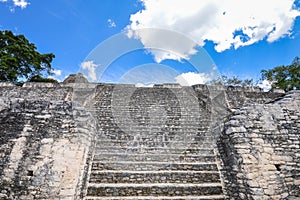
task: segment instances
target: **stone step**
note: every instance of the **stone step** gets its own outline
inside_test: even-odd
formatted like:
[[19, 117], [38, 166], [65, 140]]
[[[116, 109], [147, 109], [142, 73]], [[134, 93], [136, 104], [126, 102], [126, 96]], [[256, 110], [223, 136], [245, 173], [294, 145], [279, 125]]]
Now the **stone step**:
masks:
[[181, 123], [177, 122], [165, 124], [164, 122], [154, 121], [156, 122], [151, 123], [147, 121], [141, 121], [139, 124], [130, 122], [123, 122], [125, 121], [115, 123], [110, 121], [106, 121], [97, 119], [98, 123], [99, 123], [103, 125], [100, 127], [102, 131], [110, 131], [115, 132], [121, 129], [119, 128], [126, 127], [126, 131], [145, 131], [155, 133], [164, 133], [164, 129], [165, 130], [173, 131], [179, 134], [180, 133], [185, 134], [183, 133], [188, 133], [200, 131], [209, 131], [208, 123], [198, 124], [193, 126], [187, 123]]
[[215, 156], [211, 155], [206, 156], [204, 155], [193, 155], [163, 154], [143, 154], [145, 153], [137, 154], [120, 154], [108, 153], [104, 153], [102, 154], [98, 154], [94, 156], [93, 161], [153, 161], [158, 161], [162, 162], [166, 161], [171, 162], [213, 162], [215, 161]]
[[[101, 113], [101, 115], [97, 115], [98, 119], [102, 119], [106, 120], [108, 119], [103, 116], [110, 116], [114, 118], [122, 118], [122, 121], [132, 122], [134, 118], [130, 116], [138, 116], [134, 119], [138, 119], [140, 121], [145, 121], [143, 120], [150, 122], [156, 121], [160, 121], [162, 120], [161, 116], [157, 115], [151, 115], [151, 119], [147, 112], [141, 113], [138, 110], [137, 112], [125, 110], [120, 111], [122, 110], [115, 111], [119, 108], [114, 107], [113, 109], [113, 113], [108, 110], [100, 110], [96, 109], [96, 114], [97, 112]], [[198, 113], [199, 113], [199, 110], [189, 110], [191, 111], [187, 111], [187, 113], [179, 112], [173, 112], [169, 114], [167, 113], [166, 112], [164, 117], [168, 119], [172, 119], [181, 124], [189, 123], [194, 122], [194, 125], [205, 122], [207, 122], [211, 121], [210, 116], [201, 116], [201, 121], [200, 119], [200, 115], [196, 116], [193, 118], [191, 118], [191, 112]], [[126, 119], [125, 119], [124, 116], [130, 117]], [[107, 113], [103, 115], [102, 114], [103, 112]], [[179, 116], [176, 119], [175, 116]], [[152, 110], [148, 110], [148, 112], [150, 111]]]
[[[126, 121], [130, 122], [134, 119], [138, 119], [140, 121], [146, 120], [151, 121], [157, 120], [161, 121], [162, 119], [160, 115], [156, 115], [152, 114], [150, 119], [149, 112], [155, 113], [155, 110], [148, 110], [143, 112], [136, 110], [138, 111], [121, 110], [118, 108], [115, 107], [115, 105], [112, 109], [113, 111], [106, 109], [94, 109], [97, 113], [101, 113], [105, 112], [105, 115], [97, 115], [99, 119], [103, 118], [104, 120], [103, 116], [111, 116], [114, 118], [122, 118], [122, 121]], [[174, 121], [181, 123], [191, 122], [195, 122], [195, 124], [198, 124], [202, 122], [207, 122], [211, 121], [210, 115], [200, 115], [200, 110], [194, 109], [190, 109], [192, 110], [186, 110], [185, 112], [175, 111], [171, 111], [170, 113], [164, 112], [164, 118], [176, 120]], [[192, 119], [191, 115], [191, 112], [194, 113], [194, 117]], [[126, 119], [122, 117], [130, 117]]]
[[[203, 136], [210, 137], [212, 136], [210, 131], [208, 127], [204, 127], [208, 125], [203, 125], [203, 127], [190, 127], [182, 125], [178, 126], [179, 127], [173, 126], [175, 127], [169, 126], [164, 126], [156, 125], [158, 126], [153, 126], [146, 124], [140, 125], [143, 127], [133, 127], [128, 124], [118, 124], [118, 126], [114, 125], [106, 125], [108, 126], [102, 125], [99, 129], [99, 134], [104, 134], [108, 133], [112, 134], [121, 133], [133, 136], [138, 135], [146, 135], [150, 134], [155, 135], [164, 135], [166, 136], [168, 134], [185, 135], [189, 134], [195, 136]], [[103, 122], [98, 122], [101, 123]]]
[[[132, 139], [135, 137], [140, 137], [140, 139], [154, 138], [157, 137], [165, 137], [166, 139], [187, 138], [193, 137], [194, 138], [201, 138], [206, 140], [210, 140], [211, 138], [215, 138], [215, 136], [208, 130], [193, 129], [192, 131], [188, 130], [188, 128], [182, 128], [182, 130], [175, 128], [157, 129], [157, 131], [151, 131], [155, 129], [150, 129], [144, 128], [134, 129], [129, 129], [129, 128], [123, 131], [118, 127], [111, 128], [103, 127], [99, 129], [98, 137], [100, 138], [107, 135], [111, 135], [120, 136], [125, 135]], [[123, 139], [115, 138], [115, 140], [118, 140], [126, 142], [127, 139]]]
[[[100, 118], [104, 116], [111, 116], [122, 117], [126, 116], [124, 115], [137, 117], [141, 119], [142, 116], [149, 116], [149, 112], [151, 111], [152, 113], [151, 117], [159, 119], [159, 115], [153, 115], [153, 113], [157, 111], [157, 108], [152, 109], [148, 108], [143, 110], [127, 108], [125, 109], [122, 107], [117, 106], [113, 105], [105, 105], [105, 104], [100, 107], [98, 106], [94, 106], [93, 105], [92, 110], [99, 114], [97, 116]], [[200, 121], [196, 119], [200, 119], [204, 121], [210, 121], [211, 117], [210, 113], [206, 113], [200, 110], [195, 108], [182, 110], [178, 109], [178, 107], [174, 107], [168, 112], [164, 112], [164, 115], [182, 122], [185, 121], [193, 121], [198, 122]], [[191, 112], [193, 112], [195, 118], [191, 118]], [[164, 111], [164, 108], [160, 109]], [[126, 120], [128, 119], [123, 119]]]
[[101, 146], [96, 146], [95, 151], [97, 155], [97, 152], [106, 153], [124, 153], [128, 152], [141, 151], [145, 153], [154, 154], [160, 153], [179, 154], [195, 154], [210, 155], [214, 155], [214, 150], [211, 148], [174, 148], [154, 147], [147, 147], [143, 148], [133, 147], [127, 147], [109, 146], [105, 147]]
[[101, 139], [105, 141], [109, 140], [112, 142], [120, 142], [118, 143], [127, 142], [132, 142], [135, 138], [139, 137], [139, 141], [156, 140], [162, 140], [172, 142], [182, 142], [183, 139], [185, 141], [183, 142], [190, 141], [199, 141], [212, 142], [214, 141], [210, 141], [215, 138], [210, 132], [206, 131], [201, 131], [197, 130], [191, 131], [180, 132], [168, 130], [156, 132], [147, 131], [143, 130], [140, 131], [136, 130], [129, 130], [124, 132], [119, 129], [115, 129], [114, 131], [104, 130], [100, 130], [100, 132], [98, 135], [98, 140], [102, 140]]
[[[113, 122], [114, 120], [119, 118], [123, 120], [117, 122], [131, 125], [134, 127], [140, 127], [142, 124], [142, 122], [150, 124], [154, 126], [156, 126], [157, 125], [153, 122], [161, 121], [161, 117], [153, 118], [149, 119], [145, 118], [140, 118], [139, 120], [140, 126], [137, 122], [133, 122], [133, 120], [128, 113], [129, 118], [125, 119], [124, 116], [120, 116], [116, 114], [112, 114], [108, 112], [102, 111], [98, 113], [102, 113], [100, 117], [96, 112], [96, 118], [104, 124], [109, 124]], [[181, 118], [177, 119], [175, 119], [170, 116], [166, 116], [166, 117], [174, 120], [175, 121], [168, 121], [168, 123], [167, 123], [169, 126], [174, 125], [181, 125], [185, 126], [196, 127], [198, 128], [201, 125], [208, 124], [212, 123], [210, 117], [198, 119], [194, 119], [189, 116], [191, 115], [181, 115]]]
[[[214, 156], [214, 154], [213, 149], [201, 149], [193, 151], [188, 151], [190, 150], [185, 151], [182, 149], [173, 149], [173, 151], [169, 151], [169, 149], [162, 150], [158, 150], [154, 151], [155, 150], [150, 150], [150, 151], [146, 149], [137, 147], [130, 147], [126, 148], [121, 148], [125, 150], [121, 150], [123, 151], [112, 149], [110, 152], [108, 148], [95, 149], [97, 149], [94, 153], [95, 156], [106, 154], [104, 155], [110, 155], [114, 156], [114, 155], [127, 157], [128, 156], [136, 156], [141, 157], [139, 156], [147, 157], [148, 155], [153, 157], [154, 156], [160, 156], [165, 157], [171, 155], [172, 157], [176, 156], [181, 157], [192, 156], [196, 157], [197, 156]], [[101, 150], [104, 149], [106, 150]], [[183, 151], [178, 151], [181, 150]]]
[[[106, 131], [106, 132], [110, 131], [112, 133], [120, 131], [120, 127], [126, 127], [125, 133], [126, 132], [135, 133], [144, 132], [156, 134], [164, 134], [165, 130], [172, 131], [177, 134], [189, 134], [197, 135], [194, 133], [199, 133], [208, 132], [209, 129], [203, 125], [203, 127], [198, 125], [193, 127], [193, 126], [183, 124], [179, 125], [173, 124], [169, 124], [165, 126], [164, 124], [150, 124], [146, 122], [144, 123], [139, 126], [135, 125], [137, 124], [131, 125], [128, 123], [118, 123], [118, 126], [113, 125], [109, 125], [109, 123], [106, 127], [105, 124], [101, 127], [101, 131]], [[100, 123], [102, 123], [103, 124], [104, 123], [100, 121]], [[133, 135], [135, 134], [130, 134]]]
[[223, 200], [225, 199], [223, 195], [207, 195], [203, 196], [174, 196], [170, 197], [164, 196], [136, 196], [118, 197], [88, 197], [84, 199], [87, 200]]
[[[197, 141], [193, 141], [195, 142], [180, 142], [174, 143], [176, 142], [171, 142], [163, 144], [159, 143], [145, 143], [141, 144], [144, 146], [141, 148], [160, 148], [160, 147], [164, 148], [177, 149], [175, 148], [182, 149], [183, 147], [192, 148], [201, 147], [201, 149], [211, 149], [216, 148], [216, 144], [212, 143], [208, 143]], [[97, 145], [97, 148], [107, 148], [112, 147], [127, 148], [129, 149], [134, 147], [131, 146], [127, 143], [123, 143], [107, 142], [103, 142], [99, 145]]]
[[151, 148], [151, 147], [155, 148], [159, 147], [178, 148], [182, 147], [191, 148], [197, 148], [195, 147], [202, 148], [213, 148], [215, 147], [214, 140], [213, 138], [205, 140], [197, 140], [189, 139], [185, 141], [153, 141], [147, 140], [139, 142], [134, 141], [122, 140], [104, 139], [106, 138], [102, 139], [97, 139], [96, 146], [101, 147], [113, 146], [115, 147], [117, 146], [125, 148], [125, 147], [132, 146], [135, 144], [148, 144], [143, 146], [145, 146], [145, 148]]
[[107, 171], [92, 171], [89, 179], [89, 183], [133, 183], [137, 184], [146, 183], [203, 183], [220, 182], [220, 177], [218, 172], [214, 171], [156, 171], [111, 171], [113, 170]]
[[[180, 142], [176, 143], [172, 142], [166, 143], [160, 144], [162, 143], [143, 143], [139, 149], [148, 148], [161, 148], [178, 149], [182, 149], [183, 147], [192, 148], [201, 147], [201, 149], [211, 149], [216, 148], [216, 144], [210, 143], [206, 143], [198, 141], [194, 142]], [[136, 147], [129, 145], [131, 144], [123, 143], [104, 142], [99, 145], [97, 145], [97, 148], [104, 148], [115, 147], [131, 149], [137, 148]]]
[[127, 170], [144, 171], [149, 170], [147, 171], [152, 171], [157, 170], [155, 171], [168, 170], [179, 170], [200, 171], [218, 171], [217, 164], [213, 162], [198, 163], [200, 162], [189, 163], [186, 163], [182, 162], [182, 163], [160, 162], [128, 162], [124, 161], [114, 162], [105, 162], [101, 161], [97, 162], [93, 161], [91, 170]]
[[87, 191], [87, 196], [95, 196], [100, 197], [104, 196], [108, 197], [133, 196], [157, 196], [155, 197], [162, 196], [191, 196], [212, 195], [222, 195], [222, 187], [220, 183], [213, 183], [191, 184], [173, 184], [169, 183], [151, 184], [124, 184], [114, 183], [112, 184], [89, 184]]

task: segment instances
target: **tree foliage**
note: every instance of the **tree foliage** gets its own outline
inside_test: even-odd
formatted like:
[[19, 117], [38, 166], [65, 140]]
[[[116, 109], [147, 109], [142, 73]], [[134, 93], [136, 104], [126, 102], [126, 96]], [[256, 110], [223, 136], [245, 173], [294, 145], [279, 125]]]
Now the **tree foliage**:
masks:
[[54, 79], [50, 78], [45, 78], [39, 75], [36, 75], [32, 77], [27, 81], [30, 82], [43, 82], [54, 83], [58, 83], [58, 81]]
[[300, 58], [296, 57], [293, 61], [292, 64], [285, 66], [279, 66], [269, 70], [263, 70], [261, 71], [262, 79], [266, 79], [272, 83], [272, 88], [280, 88], [286, 90], [284, 91], [289, 91], [295, 89], [300, 89]]
[[15, 35], [10, 31], [6, 30], [4, 31], [0, 31], [0, 82], [10, 82], [17, 83], [22, 79], [26, 81], [33, 77], [38, 75], [41, 76], [43, 71], [44, 72], [50, 75], [52, 70], [51, 62], [55, 56], [51, 53], [47, 54], [42, 54], [38, 52], [35, 45], [27, 40], [24, 35]]
[[238, 77], [237, 76], [229, 77], [225, 75], [222, 75], [221, 77], [216, 80], [213, 80], [211, 83], [211, 84], [216, 85], [233, 86], [237, 86], [250, 87], [255, 85], [254, 80], [252, 79], [241, 79]]

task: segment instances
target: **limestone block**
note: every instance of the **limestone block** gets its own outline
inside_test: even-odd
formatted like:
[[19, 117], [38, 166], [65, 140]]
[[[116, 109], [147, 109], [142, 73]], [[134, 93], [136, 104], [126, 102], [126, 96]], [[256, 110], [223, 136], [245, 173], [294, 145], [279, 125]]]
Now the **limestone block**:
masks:
[[52, 83], [36, 82], [28, 82], [24, 83], [22, 87], [27, 88], [51, 88], [59, 86], [59, 84], [57, 83]]
[[250, 154], [245, 154], [247, 155], [242, 155], [243, 161], [243, 163], [248, 164], [258, 164], [259, 163], [257, 158]]
[[234, 133], [243, 133], [248, 131], [244, 128], [246, 127], [240, 126], [242, 127], [230, 127], [226, 130], [226, 134], [229, 134], [227, 135]]
[[273, 154], [274, 153], [274, 149], [273, 148], [264, 146], [263, 148], [263, 152], [270, 154]]
[[246, 177], [251, 180], [254, 180], [260, 176], [260, 172], [251, 172], [253, 173], [249, 172], [251, 173], [247, 173]]
[[256, 146], [260, 148], [258, 149], [262, 149], [262, 147], [264, 144], [264, 140], [260, 138], [252, 138], [251, 144]]
[[282, 156], [272, 155], [272, 160], [275, 161], [290, 162], [294, 161], [292, 160], [294, 159], [290, 156]]
[[0, 87], [13, 87], [16, 86], [12, 83], [8, 82], [0, 82]]
[[261, 169], [264, 171], [276, 171], [276, 169], [275, 165], [269, 164], [265, 164], [267, 165], [261, 165]]

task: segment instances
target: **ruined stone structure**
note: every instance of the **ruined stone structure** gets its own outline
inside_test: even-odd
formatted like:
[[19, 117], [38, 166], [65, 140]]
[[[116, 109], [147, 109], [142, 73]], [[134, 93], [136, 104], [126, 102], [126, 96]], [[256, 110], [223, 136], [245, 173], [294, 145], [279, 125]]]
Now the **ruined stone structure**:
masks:
[[190, 87], [182, 87], [174, 84], [156, 85], [152, 88], [137, 88], [132, 85], [97, 84], [71, 81], [59, 84], [45, 83], [27, 83], [21, 88], [8, 83], [0, 83], [0, 199], [119, 199], [180, 199], [184, 200], [213, 199], [300, 199], [300, 91], [293, 91], [286, 94], [279, 91], [264, 92], [257, 88], [221, 87], [201, 85]]

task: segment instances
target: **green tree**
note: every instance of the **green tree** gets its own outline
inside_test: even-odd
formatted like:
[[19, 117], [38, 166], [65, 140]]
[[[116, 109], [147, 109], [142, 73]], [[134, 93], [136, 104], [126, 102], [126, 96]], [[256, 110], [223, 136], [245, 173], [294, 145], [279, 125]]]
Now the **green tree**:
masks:
[[232, 86], [241, 86], [243, 82], [242, 80], [235, 76], [231, 77], [233, 78], [228, 78], [223, 81], [225, 81], [225, 85]]
[[222, 75], [222, 76], [215, 80], [211, 81], [211, 83], [209, 84], [216, 85], [233, 86], [239, 86], [250, 87], [255, 85], [253, 79], [241, 79], [236, 76], [231, 77], [225, 76], [227, 75]]
[[58, 83], [58, 81], [54, 79], [50, 78], [45, 78], [39, 75], [36, 75], [32, 77], [27, 81], [30, 82], [43, 82], [54, 83]]
[[300, 58], [296, 57], [293, 61], [292, 64], [285, 66], [279, 66], [269, 70], [261, 70], [262, 80], [267, 80], [271, 82], [272, 84], [272, 88], [280, 88], [286, 90], [284, 91], [288, 91], [296, 89], [300, 90]]
[[26, 81], [35, 76], [41, 76], [43, 72], [51, 75], [52, 68], [51, 63], [55, 56], [51, 53], [47, 54], [42, 54], [37, 51], [35, 45], [27, 40], [24, 35], [14, 35], [11, 31], [5, 30], [0, 32], [0, 82], [9, 82], [18, 83], [22, 79]]

